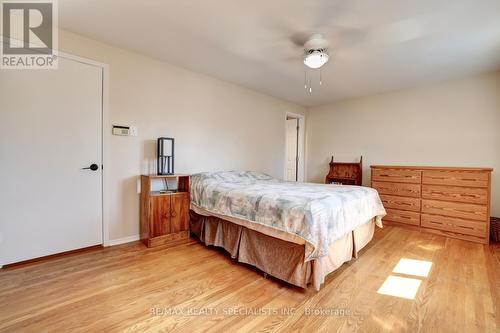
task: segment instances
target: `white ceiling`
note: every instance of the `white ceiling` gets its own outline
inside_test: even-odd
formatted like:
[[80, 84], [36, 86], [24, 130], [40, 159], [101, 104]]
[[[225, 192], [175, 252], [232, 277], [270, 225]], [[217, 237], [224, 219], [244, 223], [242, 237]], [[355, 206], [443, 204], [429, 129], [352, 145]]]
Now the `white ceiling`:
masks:
[[[340, 0], [183, 0], [179, 1], [161, 0], [59, 0], [60, 26], [65, 29], [118, 46], [139, 52], [192, 70], [204, 73], [305, 106], [325, 104], [336, 100], [411, 87], [435, 81], [465, 76], [500, 68], [500, 0]], [[293, 44], [311, 33], [322, 33], [330, 42], [331, 61], [324, 67], [322, 87], [313, 86], [313, 93], [304, 90], [304, 68], [301, 48]]]

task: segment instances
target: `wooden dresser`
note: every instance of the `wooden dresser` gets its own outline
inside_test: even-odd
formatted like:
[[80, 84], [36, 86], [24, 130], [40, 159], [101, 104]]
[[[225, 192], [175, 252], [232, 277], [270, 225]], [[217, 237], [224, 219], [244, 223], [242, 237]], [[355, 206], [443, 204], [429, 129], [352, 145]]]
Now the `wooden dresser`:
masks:
[[379, 193], [387, 213], [384, 223], [408, 226], [419, 230], [456, 238], [488, 244], [489, 240], [491, 177], [492, 168], [466, 168], [395, 166], [372, 165], [371, 170], [371, 184]]
[[[160, 176], [152, 175], [141, 175], [141, 182], [140, 226], [141, 241], [147, 246], [150, 247], [161, 245], [173, 245], [184, 242], [189, 241], [189, 207], [190, 203], [189, 184], [189, 175], [164, 175]], [[163, 193], [159, 191], [151, 191], [151, 180], [160, 180], [165, 181], [173, 178], [177, 178], [177, 188], [175, 191]]]

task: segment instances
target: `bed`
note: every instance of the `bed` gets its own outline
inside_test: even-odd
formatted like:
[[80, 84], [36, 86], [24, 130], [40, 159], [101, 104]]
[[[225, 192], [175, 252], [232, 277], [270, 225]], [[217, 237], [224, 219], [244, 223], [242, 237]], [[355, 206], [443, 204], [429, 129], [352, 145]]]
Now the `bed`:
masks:
[[367, 187], [288, 182], [277, 179], [265, 174], [251, 171], [202, 172], [191, 176], [191, 200], [190, 223], [191, 230], [203, 243], [224, 248], [231, 256], [239, 261], [256, 267], [268, 274], [304, 289], [311, 283], [317, 291], [327, 275], [357, 255], [360, 250], [372, 239], [375, 227], [382, 227], [381, 219], [386, 213], [377, 191]]

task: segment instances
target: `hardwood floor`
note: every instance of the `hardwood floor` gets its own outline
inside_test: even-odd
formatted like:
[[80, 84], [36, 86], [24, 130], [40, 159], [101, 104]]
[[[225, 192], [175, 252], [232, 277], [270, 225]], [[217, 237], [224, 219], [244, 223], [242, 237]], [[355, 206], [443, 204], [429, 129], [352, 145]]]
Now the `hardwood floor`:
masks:
[[[500, 245], [487, 246], [394, 227], [388, 227], [377, 231], [375, 238], [362, 252], [360, 258], [344, 265], [328, 277], [320, 292], [296, 288], [272, 278], [266, 278], [257, 270], [231, 260], [224, 252], [193, 242], [173, 248], [147, 248], [139, 242], [108, 248], [94, 250], [0, 271], [0, 332], [69, 332], [103, 332], [212, 331], [216, 332], [241, 331], [352, 331], [375, 332], [395, 331], [450, 332], [498, 332], [500, 328]], [[408, 287], [399, 290], [397, 285], [386, 285], [385, 290], [396, 294], [410, 290], [410, 286], [419, 285], [415, 298], [409, 299], [377, 293], [389, 276], [396, 277], [390, 281], [409, 282]], [[423, 271], [396, 273], [392, 271], [402, 258], [419, 260], [427, 266], [432, 263], [428, 277]]]

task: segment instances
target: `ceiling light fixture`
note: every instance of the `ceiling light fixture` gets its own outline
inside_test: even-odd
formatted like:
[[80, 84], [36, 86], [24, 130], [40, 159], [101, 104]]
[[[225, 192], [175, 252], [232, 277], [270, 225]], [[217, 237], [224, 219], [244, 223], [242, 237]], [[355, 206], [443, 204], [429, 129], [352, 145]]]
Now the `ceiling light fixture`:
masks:
[[319, 70], [319, 85], [322, 85], [322, 76], [321, 69], [329, 60], [328, 47], [328, 43], [321, 34], [313, 34], [304, 44], [304, 51], [303, 62], [306, 67], [304, 81], [304, 88], [308, 90], [312, 94], [312, 88], [310, 78], [308, 78], [308, 72], [311, 70]]
[[307, 50], [305, 55], [304, 58], [304, 64], [308, 67], [312, 69], [318, 69], [320, 68], [327, 63], [329, 59], [329, 55], [327, 53], [325, 49], [318, 49], [314, 50]]

